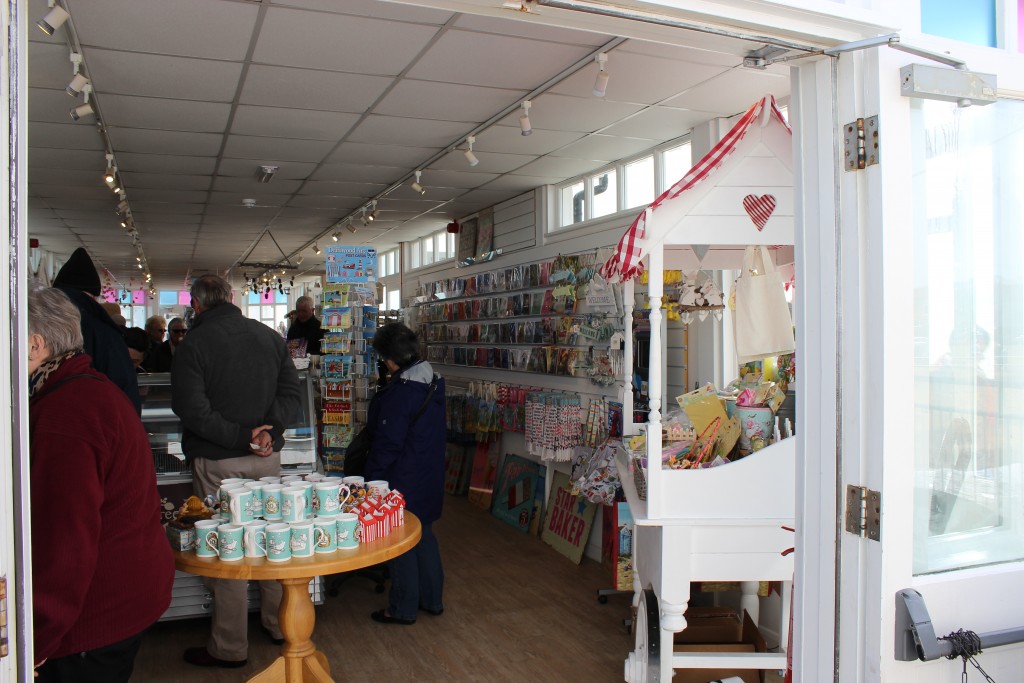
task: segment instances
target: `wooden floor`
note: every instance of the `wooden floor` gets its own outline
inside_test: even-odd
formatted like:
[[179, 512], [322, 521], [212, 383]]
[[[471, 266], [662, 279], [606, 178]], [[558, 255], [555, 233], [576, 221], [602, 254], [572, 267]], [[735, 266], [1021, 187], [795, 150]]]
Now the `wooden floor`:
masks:
[[[461, 498], [447, 497], [444, 517], [435, 526], [445, 567], [445, 612], [440, 618], [422, 614], [414, 626], [383, 625], [369, 620], [370, 612], [385, 606], [386, 596], [375, 593], [373, 583], [359, 576], [342, 583], [339, 594], [316, 608], [315, 644], [327, 655], [335, 681], [347, 683], [415, 681], [419, 683], [480, 682], [493, 683], [552, 682], [622, 683], [623, 663], [634, 642], [622, 622], [629, 616], [631, 596], [613, 595], [604, 606], [596, 601], [596, 591], [611, 584], [610, 570], [586, 559], [578, 567], [537, 538], [520, 533]], [[209, 627], [207, 619], [173, 621], [156, 624], [145, 637], [131, 683], [216, 683], [242, 681], [266, 667], [279, 652], [260, 628], [257, 614], [249, 615], [249, 660], [242, 669], [202, 669], [184, 663], [181, 658], [186, 647], [205, 645]], [[781, 680], [769, 671], [767, 683]]]
[[[415, 626], [381, 625], [370, 620], [369, 613], [386, 605], [386, 595], [375, 594], [372, 583], [358, 576], [345, 582], [338, 595], [317, 608], [314, 642], [328, 657], [336, 681], [354, 683], [368, 681], [466, 682], [577, 681], [617, 683], [623, 681], [623, 662], [633, 644], [622, 622], [629, 614], [630, 596], [611, 596], [607, 604], [598, 604], [595, 591], [611, 584], [611, 571], [587, 559], [578, 567], [537, 538], [525, 535], [470, 504], [465, 498], [447, 497], [444, 516], [435, 526], [445, 567], [445, 612], [440, 618], [421, 614]], [[206, 644], [209, 621], [201, 618], [156, 624], [144, 639], [131, 683], [208, 683], [244, 680], [273, 661], [278, 651], [259, 627], [258, 615], [250, 617], [248, 665], [238, 670], [196, 668], [181, 661], [183, 649]]]

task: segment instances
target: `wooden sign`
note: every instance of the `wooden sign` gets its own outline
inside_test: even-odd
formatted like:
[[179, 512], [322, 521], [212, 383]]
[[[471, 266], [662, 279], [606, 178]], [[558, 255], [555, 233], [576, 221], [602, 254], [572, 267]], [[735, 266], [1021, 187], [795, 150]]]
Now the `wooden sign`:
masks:
[[556, 550], [578, 565], [581, 561], [596, 511], [596, 505], [580, 497], [572, 495], [567, 474], [560, 472], [554, 472], [551, 491], [548, 501], [542, 534], [542, 539]]
[[540, 471], [540, 464], [512, 454], [507, 454], [501, 466], [495, 490], [491, 513], [497, 518], [524, 532], [529, 530], [534, 504], [534, 493]]

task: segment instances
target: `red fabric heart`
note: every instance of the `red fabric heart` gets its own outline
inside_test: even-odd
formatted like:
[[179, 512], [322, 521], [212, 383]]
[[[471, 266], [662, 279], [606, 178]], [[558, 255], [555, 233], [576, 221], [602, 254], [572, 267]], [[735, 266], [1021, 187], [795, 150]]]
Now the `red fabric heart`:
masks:
[[758, 196], [750, 194], [744, 197], [742, 203], [745, 210], [759, 231], [762, 231], [765, 225], [775, 209], [776, 205], [776, 198], [772, 195], [766, 195]]

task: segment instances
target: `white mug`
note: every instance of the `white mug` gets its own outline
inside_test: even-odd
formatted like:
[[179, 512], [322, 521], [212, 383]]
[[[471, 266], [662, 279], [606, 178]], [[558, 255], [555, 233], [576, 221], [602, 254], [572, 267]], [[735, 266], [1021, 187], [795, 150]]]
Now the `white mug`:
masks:
[[296, 486], [288, 486], [281, 491], [281, 519], [285, 522], [298, 522], [304, 520], [306, 516], [306, 489]]
[[389, 483], [384, 480], [374, 480], [372, 481], [368, 481], [365, 485], [369, 496], [372, 496], [381, 499], [389, 492]]
[[244, 555], [247, 557], [265, 557], [267, 553], [266, 548], [266, 532], [267, 522], [262, 520], [254, 520], [243, 525], [243, 541]]
[[290, 544], [292, 558], [312, 557], [315, 553], [313, 528], [314, 530], [314, 525], [312, 519], [307, 521], [295, 522], [290, 524], [291, 530], [291, 539]]

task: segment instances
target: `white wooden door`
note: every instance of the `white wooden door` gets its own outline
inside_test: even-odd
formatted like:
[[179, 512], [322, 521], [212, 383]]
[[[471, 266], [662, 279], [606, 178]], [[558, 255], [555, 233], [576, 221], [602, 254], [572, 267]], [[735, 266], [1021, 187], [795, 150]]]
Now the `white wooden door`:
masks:
[[[841, 405], [839, 495], [851, 484], [881, 492], [882, 515], [878, 542], [839, 531], [838, 680], [846, 682], [951, 683], [962, 680], [961, 661], [897, 661], [897, 592], [911, 587], [922, 594], [937, 636], [965, 628], [979, 633], [1024, 626], [1020, 588], [1024, 581], [1024, 404], [1024, 213], [1020, 190], [1024, 176], [1024, 100], [1024, 74], [1019, 56], [930, 38], [902, 39], [965, 60], [971, 71], [997, 74], [1001, 100], [995, 105], [958, 108], [955, 104], [902, 97], [900, 68], [912, 63], [938, 67], [934, 62], [883, 47], [841, 57], [839, 96], [841, 122], [878, 114], [882, 163], [840, 178], [844, 255], [839, 277], [841, 317], [838, 400]], [[1010, 645], [986, 650], [977, 660], [996, 682], [1019, 680], [1024, 664], [1024, 645]], [[970, 664], [967, 681], [986, 679]]]

